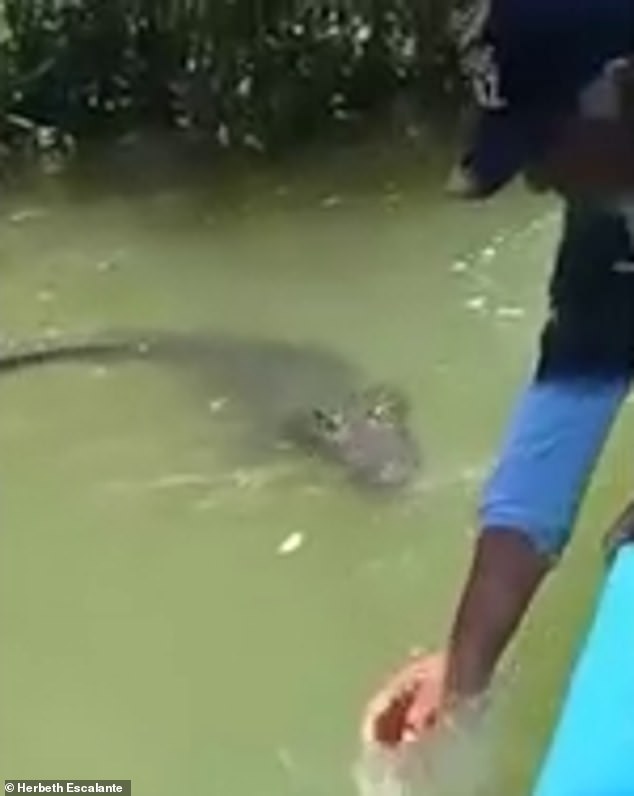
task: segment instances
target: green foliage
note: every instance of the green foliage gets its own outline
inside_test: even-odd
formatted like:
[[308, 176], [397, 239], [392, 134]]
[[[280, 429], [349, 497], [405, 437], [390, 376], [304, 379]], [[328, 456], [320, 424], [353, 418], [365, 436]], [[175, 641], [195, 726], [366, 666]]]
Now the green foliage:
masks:
[[0, 0], [0, 100], [4, 116], [4, 141], [15, 131], [16, 119], [65, 130], [78, 137], [122, 132], [142, 124], [173, 126], [207, 137], [218, 145], [271, 150], [307, 138], [327, 125], [358, 121], [408, 91], [417, 102], [430, 103], [449, 91], [453, 68], [446, 35], [447, 0], [135, 0]]

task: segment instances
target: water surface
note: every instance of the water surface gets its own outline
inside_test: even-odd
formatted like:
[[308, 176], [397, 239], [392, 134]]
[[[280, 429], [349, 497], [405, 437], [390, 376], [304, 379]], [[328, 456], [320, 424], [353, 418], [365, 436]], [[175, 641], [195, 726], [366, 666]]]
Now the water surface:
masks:
[[[393, 501], [375, 501], [354, 490], [337, 471], [293, 453], [266, 454], [248, 443], [250, 418], [224, 407], [222, 389], [197, 375], [138, 365], [34, 369], [6, 378], [0, 392], [1, 588], [0, 770], [5, 777], [132, 778], [137, 796], [181, 793], [226, 796], [342, 796], [355, 793], [351, 776], [360, 706], [382, 677], [414, 644], [434, 646], [441, 642], [469, 556], [474, 504], [513, 396], [531, 366], [533, 341], [544, 310], [544, 284], [559, 226], [557, 206], [516, 189], [484, 207], [462, 206], [441, 196], [446, 159], [360, 152], [277, 170], [253, 170], [232, 181], [115, 188], [50, 185], [4, 198], [0, 211], [1, 334], [7, 339], [84, 334], [111, 328], [200, 330], [258, 340], [284, 340], [327, 349], [377, 379], [395, 384], [410, 397], [415, 432], [425, 452], [425, 469], [414, 490]], [[565, 672], [589, 611], [597, 576], [596, 531], [628, 489], [623, 462], [633, 432], [626, 418], [595, 483], [575, 548], [539, 605], [512, 656], [497, 719], [487, 794], [523, 794], [543, 747]]]

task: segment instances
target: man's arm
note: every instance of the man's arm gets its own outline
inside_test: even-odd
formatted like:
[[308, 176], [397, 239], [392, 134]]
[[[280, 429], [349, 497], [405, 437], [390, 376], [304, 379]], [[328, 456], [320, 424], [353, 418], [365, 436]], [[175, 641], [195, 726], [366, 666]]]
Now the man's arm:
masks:
[[498, 660], [519, 625], [543, 579], [566, 548], [583, 497], [613, 423], [626, 396], [634, 366], [634, 272], [626, 265], [634, 259], [630, 238], [623, 217], [591, 206], [580, 204], [567, 207], [564, 231], [550, 288], [551, 312], [541, 338], [541, 349], [534, 380], [521, 399], [511, 423], [496, 467], [483, 493], [481, 512], [482, 529], [450, 638], [447, 682], [450, 698], [473, 695], [487, 687]]
[[[395, 701], [407, 693], [410, 707], [403, 711], [402, 727], [414, 732], [426, 727], [426, 717], [439, 712], [437, 695], [442, 692], [450, 707], [487, 689], [499, 660], [521, 622], [542, 581], [566, 548], [584, 492], [617, 414], [628, 392], [634, 351], [634, 271], [616, 266], [634, 258], [624, 222], [613, 214], [584, 206], [569, 208], [551, 288], [552, 311], [541, 338], [541, 351], [534, 378], [525, 390], [512, 417], [496, 465], [483, 492], [480, 513], [481, 525], [473, 560], [450, 635], [445, 668], [411, 664], [409, 681], [400, 673], [375, 702], [385, 714]], [[369, 725], [382, 711], [371, 709]], [[438, 689], [437, 677], [444, 677], [444, 688]]]
[[517, 629], [540, 585], [567, 545], [581, 500], [618, 411], [629, 390], [627, 381], [567, 380], [531, 385], [524, 395], [514, 418], [498, 464], [485, 490], [481, 512], [482, 526], [470, 572], [450, 638], [447, 680], [448, 699], [452, 700], [476, 695], [487, 688], [499, 658]]

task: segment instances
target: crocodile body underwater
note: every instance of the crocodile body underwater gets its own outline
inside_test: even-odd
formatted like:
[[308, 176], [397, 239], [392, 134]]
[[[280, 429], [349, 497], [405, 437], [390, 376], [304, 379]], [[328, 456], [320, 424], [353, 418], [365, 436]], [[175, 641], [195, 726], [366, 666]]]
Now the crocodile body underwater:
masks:
[[371, 385], [357, 370], [336, 354], [313, 346], [276, 341], [255, 341], [203, 333], [133, 333], [101, 335], [86, 339], [50, 340], [14, 344], [0, 353], [0, 375], [46, 365], [105, 364], [140, 362], [186, 370], [200, 379], [208, 399], [219, 390], [244, 407], [252, 426], [260, 433], [337, 464], [359, 485], [378, 488], [397, 488], [407, 485], [418, 470], [420, 461], [418, 445], [408, 425], [408, 406], [398, 392], [381, 384]]

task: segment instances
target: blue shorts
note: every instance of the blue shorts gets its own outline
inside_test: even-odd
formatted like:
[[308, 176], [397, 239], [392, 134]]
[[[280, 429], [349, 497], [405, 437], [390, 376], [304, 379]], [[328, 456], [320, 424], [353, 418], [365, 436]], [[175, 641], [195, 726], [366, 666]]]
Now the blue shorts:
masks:
[[634, 245], [622, 215], [586, 204], [569, 204], [566, 209], [564, 228], [550, 285], [550, 313], [541, 335], [539, 356], [533, 381], [526, 389], [513, 416], [496, 467], [485, 488], [481, 506], [481, 521], [486, 528], [512, 527], [526, 533], [541, 552], [557, 557], [566, 545], [589, 480], [634, 375]]
[[625, 379], [609, 381], [565, 379], [561, 381], [535, 382], [529, 386], [521, 398], [511, 421], [497, 465], [484, 489], [480, 510], [481, 524], [486, 529], [514, 528], [526, 534], [541, 553], [555, 557], [560, 555], [569, 539], [581, 500], [619, 409], [629, 390], [629, 381]]

